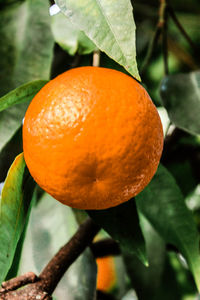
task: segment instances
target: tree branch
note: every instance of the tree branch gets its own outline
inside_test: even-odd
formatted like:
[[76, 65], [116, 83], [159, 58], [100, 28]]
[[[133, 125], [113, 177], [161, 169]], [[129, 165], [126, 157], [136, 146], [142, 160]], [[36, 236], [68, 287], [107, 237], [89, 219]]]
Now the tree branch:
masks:
[[184, 37], [188, 42], [193, 49], [196, 50], [197, 50], [197, 48], [195, 44], [193, 42], [190, 37], [185, 30], [179, 21], [172, 7], [171, 6], [167, 6], [169, 7], [167, 8], [169, 13], [169, 15], [172, 19], [177, 27], [180, 31]]
[[[92, 241], [95, 236], [98, 232], [100, 228], [91, 220], [93, 219], [88, 219], [81, 225], [78, 230], [75, 234], [66, 245], [62, 247], [47, 265], [43, 270], [38, 278], [37, 282], [29, 284], [23, 288], [16, 291], [9, 291], [9, 292], [1, 290], [0, 296], [0, 300], [22, 299], [26, 300], [41, 299], [39, 300], [47, 299], [51, 299], [51, 295], [56, 287], [58, 283], [66, 271], [77, 258], [85, 249]], [[15, 283], [13, 287], [9, 286], [12, 290], [15, 288], [17, 280], [20, 282], [22, 275], [13, 279]], [[17, 287], [22, 286], [22, 285], [17, 284]]]
[[155, 30], [151, 41], [150, 41], [146, 56], [145, 57], [144, 62], [141, 68], [141, 74], [143, 74], [146, 69], [146, 68], [148, 65], [153, 53], [154, 48], [155, 48], [160, 36], [161, 32], [161, 27], [157, 26], [156, 25], [156, 30]]
[[159, 25], [162, 29], [162, 49], [163, 53], [164, 67], [164, 72], [166, 76], [168, 73], [168, 51], [167, 34], [167, 29], [168, 11], [168, 5], [167, 0], [160, 0], [160, 8], [159, 17], [160, 15], [159, 22], [160, 25]]
[[25, 274], [11, 279], [7, 281], [2, 283], [2, 289], [0, 289], [0, 294], [3, 293], [8, 292], [6, 291], [14, 290], [18, 288], [27, 284], [36, 282], [38, 279], [38, 278], [33, 272], [29, 272]]
[[155, 48], [160, 36], [161, 36], [162, 33], [162, 41], [163, 53], [164, 61], [165, 73], [168, 73], [168, 61], [167, 57], [168, 53], [167, 48], [167, 15], [168, 9], [167, 11], [168, 5], [167, 0], [160, 0], [159, 13], [159, 18], [157, 23], [156, 28], [151, 41], [150, 42], [147, 52], [143, 65], [141, 69], [141, 74], [143, 74], [146, 69], [147, 65], [148, 65], [153, 53], [154, 48]]
[[95, 236], [99, 230], [99, 226], [94, 223], [92, 219], [88, 219], [84, 224], [80, 225], [80, 228], [67, 244], [59, 250], [59, 251], [48, 264], [41, 273], [39, 277], [41, 280], [40, 282], [42, 287], [50, 294], [51, 294], [66, 271], [77, 258], [85, 249], [92, 241]]

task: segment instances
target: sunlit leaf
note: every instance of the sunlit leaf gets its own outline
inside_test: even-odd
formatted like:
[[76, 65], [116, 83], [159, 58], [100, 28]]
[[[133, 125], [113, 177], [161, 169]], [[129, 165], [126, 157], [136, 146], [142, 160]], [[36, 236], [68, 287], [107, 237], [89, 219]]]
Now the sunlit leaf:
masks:
[[28, 213], [34, 187], [34, 183], [32, 179], [26, 170], [24, 161], [23, 154], [20, 154], [15, 160], [10, 169], [8, 175], [4, 184], [1, 196], [0, 203], [0, 267], [0, 283], [4, 280], [11, 265], [15, 252], [16, 247], [24, 227]]
[[32, 198], [26, 220], [22, 233], [16, 247], [15, 254], [12, 261], [12, 264], [6, 277], [5, 280], [6, 281], [17, 276], [19, 268], [21, 257], [23, 245], [26, 235], [27, 225], [28, 227], [30, 213], [33, 207], [37, 200], [37, 189], [34, 189], [33, 195]]
[[52, 31], [56, 42], [66, 51], [71, 55], [74, 55], [76, 52], [80, 54], [88, 54], [95, 50], [97, 48], [96, 47], [93, 43], [84, 33], [84, 32], [79, 30], [79, 28], [69, 20], [69, 18], [60, 12], [61, 13], [55, 14], [52, 18]]
[[98, 48], [120, 64], [132, 75], [139, 80], [140, 80], [137, 68], [136, 57], [135, 34], [135, 25], [133, 17], [133, 9], [129, 0], [87, 0], [78, 1], [70, 0], [57, 0], [55, 1], [63, 13], [87, 35], [94, 43]]

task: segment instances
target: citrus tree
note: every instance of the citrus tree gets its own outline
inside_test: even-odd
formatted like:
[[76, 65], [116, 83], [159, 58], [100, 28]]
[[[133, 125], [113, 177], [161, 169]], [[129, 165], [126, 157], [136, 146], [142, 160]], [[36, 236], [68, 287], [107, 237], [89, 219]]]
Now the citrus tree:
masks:
[[200, 100], [199, 43], [200, 39], [199, 24], [200, 5], [197, 0], [185, 2], [180, 1], [114, 0], [58, 0], [54, 1], [40, 0], [0, 0], [0, 32], [1, 36], [0, 53], [0, 220], [0, 299], [48, 299], [91, 300], [95, 299], [132, 300], [161, 299], [192, 300], [199, 299], [200, 285], [200, 264], [199, 241], [200, 199], [199, 185], [200, 177]]

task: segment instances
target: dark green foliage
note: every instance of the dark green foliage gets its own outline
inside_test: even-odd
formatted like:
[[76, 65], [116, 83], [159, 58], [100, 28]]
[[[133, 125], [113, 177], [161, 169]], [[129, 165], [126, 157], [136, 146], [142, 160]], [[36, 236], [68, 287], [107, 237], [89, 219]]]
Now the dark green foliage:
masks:
[[[155, 0], [117, 0], [104, 1], [94, 0], [55, 0], [62, 11], [53, 16], [49, 15], [50, 0], [0, 0], [0, 130], [0, 188], [5, 182], [0, 201], [0, 282], [27, 271], [33, 271], [38, 274], [55, 253], [74, 233], [79, 224], [89, 215], [114, 239], [120, 244], [122, 263], [118, 268], [119, 278], [126, 278], [125, 284], [116, 286], [108, 295], [99, 292], [98, 297], [106, 297], [119, 300], [133, 300], [136, 292], [138, 300], [196, 300], [200, 284], [200, 267], [199, 244], [200, 214], [200, 72], [199, 46], [200, 40], [200, 5], [198, 0], [186, 1], [170, 1], [175, 14], [185, 32], [178, 27], [169, 14], [167, 21], [167, 44], [163, 42], [162, 31], [153, 48], [149, 48], [162, 10], [159, 10], [159, 1]], [[100, 66], [119, 70], [141, 80], [156, 105], [165, 109], [169, 116], [162, 119], [166, 134], [162, 162], [150, 184], [137, 197], [117, 207], [100, 211], [78, 211], [61, 205], [40, 189], [35, 190], [35, 184], [27, 170], [22, 154], [8, 171], [16, 156], [23, 151], [22, 138], [22, 124], [26, 109], [34, 96], [47, 81], [70, 68], [93, 64], [93, 51], [100, 53]], [[88, 249], [75, 263], [66, 274], [55, 292], [56, 299], [63, 300], [69, 295], [71, 300], [93, 300], [95, 292], [96, 270], [94, 259]], [[164, 59], [168, 66], [169, 74], [164, 74]], [[147, 52], [152, 55], [146, 56]]]

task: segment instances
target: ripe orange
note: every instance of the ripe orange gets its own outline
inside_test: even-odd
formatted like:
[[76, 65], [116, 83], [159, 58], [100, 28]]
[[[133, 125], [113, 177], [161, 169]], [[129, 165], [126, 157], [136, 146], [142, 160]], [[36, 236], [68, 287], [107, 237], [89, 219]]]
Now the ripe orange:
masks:
[[23, 129], [23, 144], [25, 160], [31, 174], [37, 183], [57, 200], [72, 207], [82, 209], [105, 209], [123, 203], [139, 193], [149, 182], [156, 171], [160, 158], [163, 146], [163, 132], [161, 122], [156, 109], [145, 89], [134, 79], [118, 71], [104, 68], [92, 67], [80, 67], [63, 73], [45, 85], [33, 99], [26, 113]]
[[110, 291], [112, 289], [116, 282], [116, 274], [114, 258], [112, 256], [108, 256], [106, 257], [98, 258], [96, 259], [97, 267], [97, 290], [100, 290], [106, 292]]

